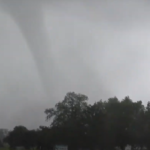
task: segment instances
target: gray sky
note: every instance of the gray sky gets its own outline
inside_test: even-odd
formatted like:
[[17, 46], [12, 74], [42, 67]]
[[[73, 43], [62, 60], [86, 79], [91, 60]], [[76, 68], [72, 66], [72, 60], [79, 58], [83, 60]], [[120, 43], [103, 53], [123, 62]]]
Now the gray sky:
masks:
[[45, 108], [51, 107], [57, 102], [63, 99], [66, 93], [70, 91], [79, 92], [89, 96], [89, 101], [92, 102], [102, 99], [106, 99], [112, 96], [116, 96], [121, 99], [128, 95], [135, 101], [142, 100], [145, 105], [150, 97], [149, 89], [150, 79], [150, 69], [149, 71], [150, 57], [150, 22], [149, 18], [150, 14], [150, 2], [142, 0], [126, 0], [122, 1], [118, 0], [76, 0], [52, 1], [45, 0], [43, 3], [37, 0], [27, 0], [23, 2], [23, 0], [0, 0], [0, 80], [0, 128], [4, 127], [11, 129], [16, 125], [24, 125], [30, 128], [36, 128], [40, 125], [45, 124], [45, 116], [44, 112]]

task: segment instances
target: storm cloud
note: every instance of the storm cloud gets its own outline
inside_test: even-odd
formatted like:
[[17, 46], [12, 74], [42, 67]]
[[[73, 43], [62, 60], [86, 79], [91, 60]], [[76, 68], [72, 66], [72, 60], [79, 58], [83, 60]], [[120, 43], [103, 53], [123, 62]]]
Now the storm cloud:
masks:
[[149, 99], [149, 79], [150, 73], [149, 69], [150, 45], [149, 41], [150, 37], [149, 19], [150, 11], [150, 5], [148, 1], [136, 0], [130, 0], [123, 1], [115, 0], [85, 1], [81, 0], [63, 1], [53, 1], [47, 0], [43, 1], [37, 0], [0, 0], [0, 67], [1, 71], [0, 76], [0, 127], [12, 128], [16, 125], [22, 124], [30, 128], [36, 128], [40, 125], [45, 124], [44, 108], [51, 107], [57, 102], [63, 99], [66, 93], [70, 91], [79, 92], [89, 96], [89, 102], [93, 102], [100, 99], [106, 99], [112, 96], [116, 96], [121, 99], [128, 95], [134, 100], [142, 100], [145, 105]]

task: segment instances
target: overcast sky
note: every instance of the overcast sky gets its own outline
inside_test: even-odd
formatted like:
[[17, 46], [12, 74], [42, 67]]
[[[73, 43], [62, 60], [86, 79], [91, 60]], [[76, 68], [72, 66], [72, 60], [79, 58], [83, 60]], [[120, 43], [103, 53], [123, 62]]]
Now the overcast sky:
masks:
[[59, 1], [46, 0], [42, 2], [39, 0], [0, 0], [0, 90], [0, 128], [7, 128], [11, 129], [16, 125], [24, 125], [29, 128], [36, 128], [40, 125], [45, 125], [45, 118], [44, 109], [51, 107], [57, 102], [63, 99], [67, 92], [72, 91], [89, 96], [89, 102], [93, 102], [102, 99], [106, 99], [110, 97], [116, 96], [121, 99], [129, 95], [134, 101], [141, 100], [146, 104], [150, 97], [149, 87], [150, 85], [150, 71], [149, 67], [150, 61], [150, 2], [143, 0], [126, 0], [122, 1], [118, 0], [69, 0]]

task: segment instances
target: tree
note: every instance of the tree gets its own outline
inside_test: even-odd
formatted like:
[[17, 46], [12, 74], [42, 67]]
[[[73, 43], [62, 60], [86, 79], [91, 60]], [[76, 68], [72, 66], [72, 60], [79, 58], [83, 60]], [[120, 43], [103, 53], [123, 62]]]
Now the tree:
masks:
[[146, 107], [142, 104], [142, 101], [133, 102], [128, 96], [121, 101], [116, 97], [109, 98], [106, 102], [101, 100], [92, 104], [87, 104], [88, 96], [81, 94], [77, 94], [73, 92], [68, 92], [65, 96], [63, 101], [57, 103], [54, 108], [50, 108], [45, 110], [46, 117], [47, 121], [52, 119], [52, 123], [49, 127], [41, 126], [36, 130], [29, 130], [23, 126], [16, 126], [9, 134], [5, 139], [10, 145], [13, 148], [17, 146], [23, 146], [27, 149], [34, 147], [41, 150], [52, 149], [54, 145], [60, 144], [61, 145], [68, 145], [69, 149], [86, 148], [92, 150], [96, 148], [108, 150], [119, 146], [123, 150], [128, 143], [133, 147], [139, 147], [141, 148], [145, 146], [150, 150], [150, 103], [149, 101]]
[[[55, 106], [55, 108], [46, 109], [45, 111], [47, 120], [53, 119], [51, 126], [54, 129], [58, 128], [55, 131], [62, 133], [58, 135], [64, 135], [66, 136], [62, 137], [64, 143], [68, 143], [71, 147], [74, 147], [78, 145], [83, 145], [84, 141], [85, 133], [84, 128], [85, 130], [85, 123], [84, 125], [82, 121], [84, 114], [85, 110], [88, 108], [88, 104], [87, 103], [88, 97], [85, 95], [81, 94], [77, 94], [73, 92], [68, 92], [70, 93], [67, 93], [63, 101], [62, 102], [58, 102]], [[69, 140], [71, 139], [74, 139], [74, 141]], [[58, 138], [57, 139], [58, 141]]]
[[23, 146], [27, 149], [33, 148], [37, 146], [37, 132], [34, 130], [28, 130], [28, 131], [23, 134], [25, 135], [22, 135], [22, 146]]
[[53, 117], [53, 121], [51, 125], [51, 126], [56, 127], [62, 126], [66, 126], [75, 125], [80, 118], [82, 113], [87, 107], [87, 103], [88, 97], [82, 94], [77, 94], [73, 92], [68, 92], [70, 93], [67, 93], [63, 101], [62, 102], [58, 102], [55, 106], [55, 108], [50, 108], [45, 110], [46, 118], [48, 120], [52, 119]]
[[115, 147], [117, 144], [118, 146], [117, 140], [117, 136], [118, 126], [119, 120], [120, 106], [120, 102], [117, 97], [112, 97], [114, 98], [109, 98], [108, 101], [104, 101], [105, 109], [106, 113], [105, 124], [105, 138], [104, 136], [105, 148], [107, 149], [111, 149]]
[[144, 132], [143, 132], [145, 136], [144, 137], [144, 142], [148, 149], [150, 149], [150, 102], [148, 102], [145, 110], [145, 116], [143, 125], [144, 127]]
[[10, 147], [15, 148], [17, 146], [23, 146], [24, 145], [23, 140], [23, 138], [26, 132], [28, 131], [26, 127], [22, 126], [17, 126], [12, 130], [14, 131], [11, 131], [7, 137], [5, 139], [6, 142], [9, 143]]
[[106, 113], [104, 104], [101, 100], [97, 102], [96, 102], [92, 105], [88, 105], [87, 109], [82, 113], [84, 115], [82, 115], [83, 117], [81, 121], [84, 125], [84, 130], [86, 134], [87, 140], [86, 142], [85, 140], [86, 145], [91, 148], [98, 147], [102, 149], [104, 148], [105, 139], [104, 141], [105, 129]]

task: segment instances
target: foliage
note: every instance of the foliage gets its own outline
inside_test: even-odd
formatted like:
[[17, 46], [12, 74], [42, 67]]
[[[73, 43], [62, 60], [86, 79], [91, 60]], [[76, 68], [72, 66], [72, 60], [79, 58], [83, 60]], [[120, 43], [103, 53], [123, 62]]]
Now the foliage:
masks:
[[28, 149], [35, 147], [38, 149], [53, 149], [53, 146], [57, 144], [65, 144], [69, 146], [69, 149], [86, 148], [92, 149], [96, 148], [103, 149], [113, 149], [117, 146], [123, 149], [129, 144], [133, 147], [141, 147], [145, 146], [150, 149], [150, 103], [149, 101], [146, 107], [142, 104], [142, 101], [133, 102], [128, 96], [121, 101], [116, 97], [109, 98], [106, 102], [101, 100], [92, 104], [88, 104], [88, 96], [81, 94], [77, 94], [73, 92], [68, 92], [65, 97], [63, 101], [57, 103], [54, 108], [49, 108], [45, 110], [46, 117], [47, 121], [52, 120], [52, 122], [49, 127], [40, 126], [38, 130], [29, 130], [23, 126], [18, 126], [14, 128], [4, 140], [13, 148], [17, 146], [23, 146]]

